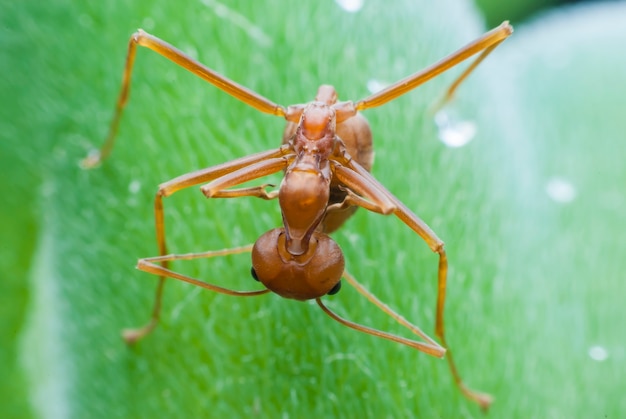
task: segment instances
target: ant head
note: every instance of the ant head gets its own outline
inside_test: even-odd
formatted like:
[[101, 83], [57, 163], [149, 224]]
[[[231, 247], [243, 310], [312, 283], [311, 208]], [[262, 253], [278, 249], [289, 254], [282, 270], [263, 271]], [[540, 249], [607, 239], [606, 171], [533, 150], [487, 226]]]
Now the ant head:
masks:
[[283, 228], [277, 228], [266, 233], [257, 240], [252, 250], [252, 264], [253, 276], [269, 289], [282, 297], [299, 300], [306, 300], [318, 298], [327, 294], [337, 292], [345, 264], [342, 252], [338, 245], [327, 235], [315, 232], [312, 236], [306, 253], [299, 255], [293, 255], [288, 252], [286, 246], [286, 236]]

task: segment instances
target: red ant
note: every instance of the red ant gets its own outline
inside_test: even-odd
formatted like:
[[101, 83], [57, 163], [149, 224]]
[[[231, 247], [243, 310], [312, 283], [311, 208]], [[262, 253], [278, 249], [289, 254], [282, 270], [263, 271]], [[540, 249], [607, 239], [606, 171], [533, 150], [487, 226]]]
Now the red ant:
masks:
[[[491, 396], [477, 392], [465, 386], [458, 372], [445, 339], [443, 319], [448, 265], [443, 243], [425, 223], [375, 179], [369, 172], [372, 164], [372, 137], [369, 125], [359, 111], [382, 105], [402, 95], [474, 55], [480, 53], [477, 58], [450, 86], [442, 104], [448, 101], [461, 83], [485, 57], [512, 33], [512, 27], [506, 22], [440, 61], [357, 102], [338, 102], [335, 89], [327, 85], [321, 85], [313, 102], [283, 107], [213, 71], [164, 41], [141, 30], [131, 35], [121, 89], [108, 137], [99, 152], [83, 160], [83, 167], [93, 167], [106, 159], [112, 150], [122, 112], [128, 97], [131, 76], [137, 45], [149, 48], [207, 81], [236, 98], [262, 112], [284, 117], [287, 121], [281, 147], [182, 175], [160, 185], [154, 202], [157, 239], [160, 256], [138, 260], [138, 269], [160, 276], [151, 321], [142, 328], [123, 331], [123, 337], [129, 344], [148, 334], [158, 323], [165, 277], [170, 277], [221, 293], [237, 296], [259, 295], [272, 291], [284, 297], [299, 300], [314, 299], [324, 312], [337, 321], [353, 329], [406, 345], [437, 357], [446, 355], [452, 375], [463, 394], [486, 409], [492, 401]], [[342, 250], [327, 234], [337, 230], [359, 207], [384, 215], [394, 214], [425, 241], [439, 259], [435, 333], [441, 339], [439, 344], [371, 294], [346, 271]], [[278, 198], [283, 220], [283, 227], [271, 230], [261, 236], [253, 246], [181, 255], [167, 255], [162, 200], [178, 191], [199, 184], [206, 184], [200, 188], [207, 198], [257, 197], [268, 200]], [[172, 271], [167, 267], [170, 261], [225, 256], [250, 251], [252, 254], [252, 276], [267, 288], [257, 291], [236, 291], [210, 284]], [[321, 300], [322, 296], [339, 292], [342, 277], [377, 307], [425, 341], [421, 342], [390, 334], [348, 321], [328, 309]], [[284, 177], [278, 191], [266, 192], [267, 185], [234, 189], [230, 188], [280, 171], [284, 171]]]

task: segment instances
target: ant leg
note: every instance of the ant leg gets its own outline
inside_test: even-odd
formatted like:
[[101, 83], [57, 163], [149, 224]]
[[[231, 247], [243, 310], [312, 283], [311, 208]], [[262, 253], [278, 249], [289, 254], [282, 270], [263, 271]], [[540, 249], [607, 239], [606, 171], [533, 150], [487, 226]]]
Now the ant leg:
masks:
[[485, 49], [468, 67], [448, 88], [443, 96], [435, 105], [431, 107], [431, 112], [436, 113], [444, 107], [448, 103], [452, 100], [457, 89], [462, 83], [473, 71], [503, 40]]
[[[156, 327], [159, 321], [162, 303], [162, 299], [166, 276], [160, 276], [156, 289], [152, 311], [149, 322], [140, 328], [127, 328], [122, 330], [122, 337], [127, 344], [133, 344], [147, 335]], [[165, 255], [167, 251], [165, 236], [164, 217], [164, 212], [162, 200], [161, 187], [155, 197], [154, 205], [155, 215], [155, 220], [158, 250], [160, 255]], [[162, 265], [163, 269], [168, 270], [168, 260], [163, 260]]]
[[158, 324], [165, 280], [167, 276], [185, 280], [172, 275], [175, 274], [169, 270], [168, 262], [175, 259], [165, 256], [167, 253], [163, 198], [171, 195], [180, 190], [213, 180], [208, 186], [215, 185], [212, 197], [231, 197], [254, 196], [266, 199], [271, 199], [275, 196], [274, 192], [267, 193], [262, 186], [226, 191], [221, 189], [264, 176], [284, 169], [290, 160], [290, 156], [286, 154], [286, 146], [281, 148], [248, 156], [226, 163], [180, 176], [160, 185], [154, 201], [155, 217], [155, 225], [159, 258], [143, 259], [149, 263], [160, 262], [160, 269], [154, 268], [142, 269], [160, 276], [157, 286], [153, 308], [149, 322], [140, 328], [123, 330], [122, 335], [127, 343], [131, 344], [149, 334]]
[[272, 184], [264, 184], [259, 186], [246, 188], [232, 189], [225, 190], [214, 193], [211, 197], [216, 198], [228, 198], [251, 197], [255, 197], [260, 198], [266, 200], [270, 200], [274, 199], [278, 197], [278, 191], [276, 190], [268, 192], [266, 189], [268, 187], [276, 187]]
[[132, 72], [136, 53], [137, 45], [145, 47], [154, 51], [241, 101], [262, 112], [278, 116], [286, 116], [286, 109], [255, 92], [227, 78], [192, 58], [168, 43], [140, 29], [129, 38], [127, 54], [120, 91], [116, 104], [115, 112], [105, 141], [98, 151], [89, 155], [81, 162], [82, 168], [92, 168], [98, 165], [109, 156], [113, 148], [122, 113], [128, 99], [130, 89]]
[[371, 95], [355, 103], [354, 106], [356, 110], [363, 110], [380, 106], [406, 93], [474, 55], [480, 52], [483, 52], [478, 58], [457, 80], [449, 89], [448, 94], [452, 95], [454, 91], [458, 86], [484, 58], [513, 32], [513, 27], [506, 21], [499, 26], [486, 33], [474, 41], [465, 46], [434, 64], [399, 81], [378, 92]]
[[247, 168], [264, 161], [272, 159], [283, 158], [291, 160], [294, 156], [290, 150], [288, 145], [284, 145], [277, 149], [270, 150], [239, 158], [225, 163], [184, 174], [159, 185], [159, 190], [162, 196], [167, 197], [182, 189], [215, 180], [241, 169]]
[[286, 169], [293, 156], [287, 156], [285, 157], [268, 159], [226, 174], [199, 188], [207, 198], [222, 197], [233, 198], [231, 197], [254, 196], [266, 199], [272, 199], [277, 196], [277, 192], [272, 192], [268, 193], [264, 190], [264, 186], [224, 190], [227, 188], [249, 181], [278, 172], [278, 171]]
[[[391, 204], [392, 212], [404, 223], [421, 237], [433, 251], [439, 255], [438, 274], [438, 294], [436, 308], [436, 316], [435, 333], [447, 351], [446, 358], [455, 382], [463, 394], [469, 399], [480, 405], [483, 410], [487, 409], [494, 399], [490, 395], [473, 390], [465, 385], [458, 371], [445, 336], [444, 315], [447, 281], [448, 263], [443, 241], [432, 231], [430, 227], [394, 196], [357, 162], [352, 160], [347, 162], [347, 166], [341, 166], [339, 161], [335, 161], [335, 174], [340, 182], [350, 186], [353, 192], [368, 199], [353, 199], [353, 203], [375, 212], [386, 214], [381, 210]], [[383, 200], [376, 198], [382, 195], [386, 198]]]

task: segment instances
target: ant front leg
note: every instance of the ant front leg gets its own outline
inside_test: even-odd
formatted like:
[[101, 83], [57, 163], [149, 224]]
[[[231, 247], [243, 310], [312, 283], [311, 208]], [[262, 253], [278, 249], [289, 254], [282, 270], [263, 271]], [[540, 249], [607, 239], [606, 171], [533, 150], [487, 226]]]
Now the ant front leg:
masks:
[[[452, 375], [461, 392], [469, 399], [480, 405], [485, 411], [494, 400], [490, 395], [473, 390], [465, 385], [458, 371], [445, 336], [444, 315], [447, 281], [448, 263], [443, 241], [416, 215], [394, 196], [367, 171], [354, 160], [346, 161], [347, 166], [342, 166], [338, 161], [334, 161], [335, 175], [342, 184], [347, 185], [353, 192], [349, 193], [347, 197], [353, 204], [361, 206], [371, 211], [383, 214], [393, 213], [404, 223], [421, 237], [433, 251], [439, 255], [438, 274], [438, 294], [436, 308], [436, 316], [435, 333], [439, 338], [446, 351], [446, 358]], [[409, 328], [398, 316], [361, 287], [355, 284], [356, 280], [347, 275], [348, 281], [357, 288], [357, 290], [377, 306], [399, 322]]]
[[[131, 344], [149, 334], [156, 326], [159, 320], [165, 279], [169, 276], [177, 279], [169, 269], [169, 261], [178, 259], [174, 256], [167, 257], [167, 252], [163, 198], [171, 195], [180, 190], [215, 180], [233, 179], [231, 175], [235, 174], [240, 183], [258, 178], [282, 170], [288, 163], [290, 150], [288, 146], [283, 146], [278, 149], [259, 153], [219, 165], [180, 176], [160, 185], [154, 202], [157, 243], [160, 256], [156, 259], [144, 259], [153, 265], [157, 261], [161, 267], [141, 268], [149, 265], [140, 263], [138, 268], [160, 276], [149, 323], [139, 328], [123, 330], [122, 335], [125, 341]], [[273, 198], [273, 193], [266, 193], [262, 186], [255, 188], [244, 188], [237, 191], [216, 191], [222, 193], [222, 197], [256, 196], [266, 199]]]

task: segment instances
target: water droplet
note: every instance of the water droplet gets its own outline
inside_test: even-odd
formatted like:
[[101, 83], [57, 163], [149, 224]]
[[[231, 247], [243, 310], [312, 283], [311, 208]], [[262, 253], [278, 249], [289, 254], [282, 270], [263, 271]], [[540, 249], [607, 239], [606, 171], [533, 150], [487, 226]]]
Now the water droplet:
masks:
[[354, 13], [358, 11], [363, 7], [364, 1], [365, 0], [335, 0], [338, 5], [343, 9], [348, 12]]
[[607, 350], [603, 347], [598, 345], [593, 345], [595, 346], [590, 347], [588, 353], [592, 360], [600, 362], [605, 361], [608, 357], [609, 355]]
[[449, 147], [457, 148], [466, 145], [475, 137], [477, 130], [476, 124], [474, 122], [458, 118], [443, 110], [435, 113], [435, 122], [439, 131], [439, 138], [443, 143]]
[[366, 87], [369, 92], [373, 94], [378, 92], [385, 88], [385, 87], [389, 84], [375, 79], [371, 79], [367, 81]]
[[141, 188], [141, 182], [137, 180], [132, 180], [134, 181], [131, 181], [128, 187], [128, 189], [131, 194], [135, 194], [139, 192]]
[[553, 201], [561, 203], [568, 203], [572, 202], [575, 198], [577, 194], [576, 190], [572, 183], [565, 179], [560, 177], [552, 177], [547, 183], [545, 189], [547, 194]]

